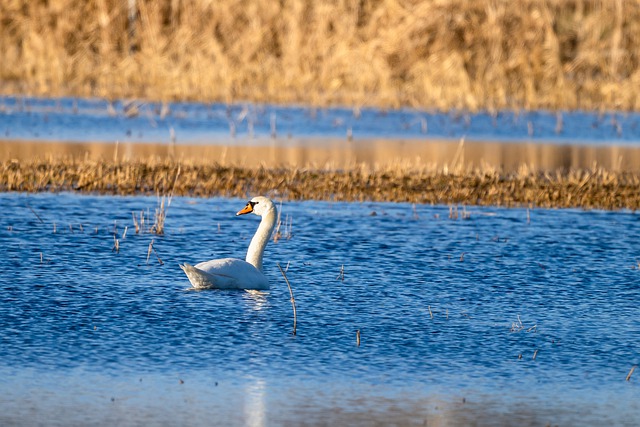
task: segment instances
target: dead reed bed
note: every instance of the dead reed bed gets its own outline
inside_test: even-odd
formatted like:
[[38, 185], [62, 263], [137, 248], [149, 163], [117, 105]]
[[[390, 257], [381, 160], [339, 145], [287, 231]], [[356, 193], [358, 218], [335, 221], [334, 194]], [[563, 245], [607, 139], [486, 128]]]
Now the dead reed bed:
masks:
[[391, 107], [408, 106], [445, 109], [599, 109], [640, 110], [640, 3], [634, 0], [521, 0], [516, 5], [510, 0], [386, 0], [309, 1], [225, 0], [203, 2], [196, 0], [104, 0], [91, 2], [13, 0], [0, 2], [0, 94], [67, 95], [168, 100], [241, 101]]
[[125, 195], [142, 194], [165, 194], [172, 189], [173, 194], [203, 197], [220, 196], [244, 198], [251, 194], [269, 194], [291, 200], [309, 199], [343, 201], [385, 201], [436, 204], [490, 205], [499, 206], [572, 207], [607, 209], [640, 209], [640, 174], [636, 172], [612, 172], [602, 168], [582, 169], [550, 172], [534, 171], [523, 168], [516, 172], [503, 173], [492, 168], [449, 171], [432, 169], [410, 170], [395, 168], [372, 169], [363, 167], [350, 170], [335, 170], [280, 168], [250, 168], [214, 165], [205, 166], [186, 162], [143, 160], [113, 163], [108, 161], [50, 159], [46, 160], [11, 160], [0, 163], [0, 191], [41, 192], [71, 191], [76, 192]]

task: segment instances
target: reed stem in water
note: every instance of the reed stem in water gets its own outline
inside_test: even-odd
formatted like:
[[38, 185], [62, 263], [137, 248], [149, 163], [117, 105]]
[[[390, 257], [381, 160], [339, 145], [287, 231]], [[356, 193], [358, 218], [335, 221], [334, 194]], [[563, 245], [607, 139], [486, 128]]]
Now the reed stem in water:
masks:
[[282, 268], [278, 262], [277, 265], [281, 272], [287, 285], [290, 295], [290, 300], [292, 305], [293, 311], [293, 318], [294, 316], [293, 325], [293, 335], [296, 335], [297, 325], [297, 313], [296, 309], [295, 300], [290, 283], [287, 277], [285, 272]]
[[626, 377], [626, 381], [630, 381], [630, 379], [637, 365], [633, 365], [631, 369]]

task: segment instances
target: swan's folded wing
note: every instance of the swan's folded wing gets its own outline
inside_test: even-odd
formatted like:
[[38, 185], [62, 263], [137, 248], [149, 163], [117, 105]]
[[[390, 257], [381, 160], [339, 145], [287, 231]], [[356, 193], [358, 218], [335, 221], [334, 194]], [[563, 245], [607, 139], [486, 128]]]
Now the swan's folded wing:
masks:
[[193, 287], [197, 289], [206, 289], [215, 288], [215, 277], [213, 277], [207, 273], [187, 263], [185, 263], [180, 265], [180, 268], [184, 271]]
[[199, 289], [248, 289], [265, 290], [269, 288], [268, 282], [265, 276], [252, 265], [242, 260], [230, 258], [226, 258], [199, 263], [195, 267], [187, 263], [180, 266], [186, 274], [194, 288]]

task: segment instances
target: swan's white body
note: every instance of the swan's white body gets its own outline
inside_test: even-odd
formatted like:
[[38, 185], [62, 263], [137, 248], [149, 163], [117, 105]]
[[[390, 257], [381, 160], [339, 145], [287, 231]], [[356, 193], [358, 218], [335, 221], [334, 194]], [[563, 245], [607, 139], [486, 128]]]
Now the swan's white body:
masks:
[[248, 248], [246, 260], [231, 258], [216, 259], [199, 263], [194, 266], [186, 263], [180, 266], [186, 274], [193, 287], [197, 289], [230, 289], [263, 290], [269, 289], [269, 283], [262, 271], [262, 265], [264, 250], [270, 238], [277, 219], [277, 209], [269, 198], [258, 196], [248, 202], [245, 208], [240, 211], [235, 215], [241, 215], [249, 213], [253, 213], [262, 217], [260, 224]]

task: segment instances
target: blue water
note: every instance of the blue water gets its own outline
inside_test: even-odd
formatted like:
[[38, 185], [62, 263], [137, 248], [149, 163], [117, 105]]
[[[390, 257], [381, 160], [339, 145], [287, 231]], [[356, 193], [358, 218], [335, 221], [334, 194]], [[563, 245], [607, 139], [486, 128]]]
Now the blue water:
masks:
[[[407, 109], [395, 110], [332, 108], [317, 108], [255, 104], [222, 104], [170, 103], [165, 110], [161, 103], [109, 101], [98, 99], [8, 97], [0, 97], [0, 139], [52, 140], [78, 142], [130, 142], [195, 144], [228, 143], [230, 138], [238, 143], [263, 143], [276, 136], [281, 143], [291, 139], [321, 138], [326, 139], [436, 139], [521, 142], [549, 142], [558, 144], [605, 145], [629, 146], [640, 144], [640, 113], [598, 113], [571, 111], [557, 113], [545, 111], [485, 113], [470, 114], [463, 112], [446, 113]], [[134, 115], [126, 115], [132, 105], [138, 112]]]
[[[157, 198], [0, 193], [0, 294], [0, 425], [325, 425], [329, 424], [464, 425], [636, 425], [640, 417], [640, 371], [624, 381], [631, 368], [639, 362], [640, 214], [629, 212], [486, 208], [460, 208], [458, 219], [449, 218], [449, 207], [383, 203], [284, 202], [281, 208], [283, 223], [288, 216], [292, 234], [268, 245], [264, 265], [273, 289], [261, 294], [230, 291], [192, 291], [178, 264], [228, 256], [243, 257], [259, 218], [233, 216], [246, 200], [174, 198], [167, 212], [166, 234], [160, 237], [145, 230], [136, 235], [131, 213], [152, 220]], [[297, 336], [292, 334], [293, 316], [288, 290], [276, 264], [287, 267], [298, 311]], [[361, 346], [356, 346], [356, 329], [361, 333]], [[114, 251], [114, 235], [120, 248]]]

